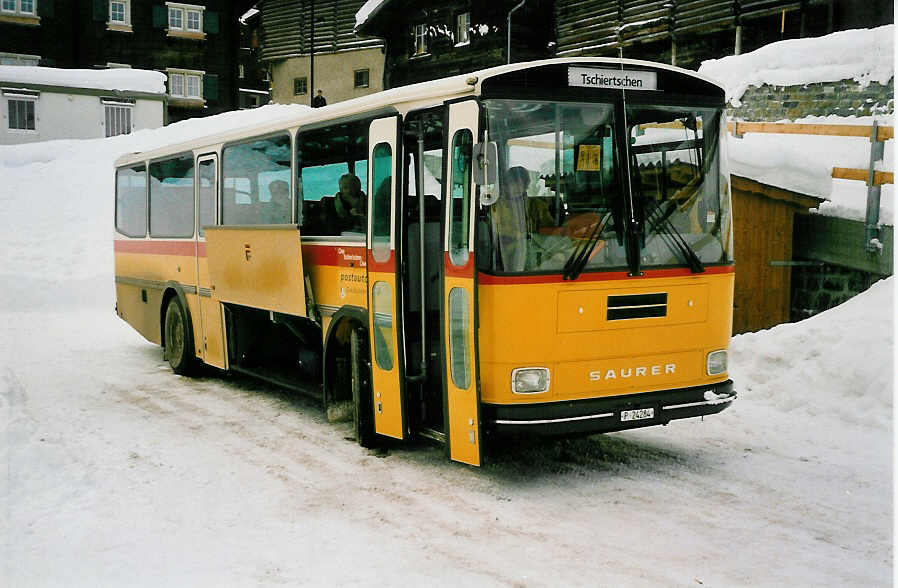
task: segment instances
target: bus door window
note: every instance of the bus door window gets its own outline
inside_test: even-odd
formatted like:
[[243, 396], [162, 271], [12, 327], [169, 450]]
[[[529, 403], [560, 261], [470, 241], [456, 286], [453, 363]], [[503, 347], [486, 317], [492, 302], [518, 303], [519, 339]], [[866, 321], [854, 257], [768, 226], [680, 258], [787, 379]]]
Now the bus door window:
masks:
[[298, 193], [301, 197], [300, 214], [301, 232], [307, 236], [339, 236], [363, 239], [367, 224], [367, 199], [369, 192], [367, 184], [367, 121], [358, 121], [299, 133], [297, 153]]
[[149, 167], [150, 179], [150, 236], [168, 238], [189, 238], [194, 236], [194, 157], [190, 154], [161, 161], [152, 162]]
[[205, 234], [204, 227], [217, 225], [216, 212], [216, 199], [217, 195], [216, 178], [216, 161], [213, 157], [208, 159], [200, 159], [198, 167], [198, 187], [199, 191], [198, 198], [199, 234], [202, 238]]
[[226, 146], [222, 155], [222, 223], [226, 225], [286, 224], [292, 220], [292, 201], [290, 195], [291, 167], [291, 138], [285, 133]]

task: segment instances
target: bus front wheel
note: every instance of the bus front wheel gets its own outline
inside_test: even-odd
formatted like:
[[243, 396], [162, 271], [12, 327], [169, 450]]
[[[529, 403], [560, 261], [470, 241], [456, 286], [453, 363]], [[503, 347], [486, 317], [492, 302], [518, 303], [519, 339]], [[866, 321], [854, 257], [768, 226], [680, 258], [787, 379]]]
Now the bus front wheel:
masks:
[[374, 431], [372, 398], [371, 389], [371, 373], [367, 350], [367, 339], [362, 329], [356, 328], [351, 331], [350, 338], [350, 361], [354, 432], [359, 445], [368, 448], [374, 447], [376, 443], [376, 435]]
[[177, 295], [169, 299], [166, 309], [164, 324], [165, 355], [173, 371], [180, 375], [189, 375], [195, 370], [195, 359], [193, 355], [193, 343], [191, 329], [186, 317], [186, 313]]

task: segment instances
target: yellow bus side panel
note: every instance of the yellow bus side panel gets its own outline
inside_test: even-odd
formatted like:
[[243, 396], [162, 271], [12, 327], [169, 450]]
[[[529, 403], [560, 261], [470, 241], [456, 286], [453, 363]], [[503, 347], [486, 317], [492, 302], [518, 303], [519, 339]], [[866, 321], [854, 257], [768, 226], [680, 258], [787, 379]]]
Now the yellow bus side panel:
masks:
[[[526, 284], [484, 284], [479, 287], [481, 393], [483, 402], [499, 404], [534, 403], [589, 398], [703, 385], [727, 380], [727, 374], [707, 376], [705, 367], [707, 352], [728, 348], [732, 322], [733, 272], [689, 277]], [[622, 296], [667, 293], [666, 316], [613, 321], [607, 319], [607, 296]], [[550, 369], [550, 386], [548, 391], [536, 394], [513, 394], [511, 383], [511, 371], [521, 367], [544, 367]]]
[[[149, 341], [158, 345], [162, 345], [160, 327], [160, 307], [162, 294], [161, 290], [141, 287], [130, 284], [116, 283], [116, 306], [118, 315]], [[144, 302], [142, 292], [146, 292], [146, 302]]]
[[[190, 289], [196, 284], [196, 262], [194, 256], [120, 252], [116, 252], [114, 259], [118, 314], [146, 338], [153, 343], [162, 345], [160, 322], [162, 296], [167, 283], [176, 282]], [[190, 302], [191, 293], [187, 295], [193, 321], [194, 333], [202, 333], [198, 315]], [[146, 302], [142, 301], [146, 293]]]
[[214, 293], [221, 301], [298, 316], [306, 316], [306, 309], [300, 235], [296, 226], [272, 226], [247, 228], [235, 227], [206, 228], [208, 266]]

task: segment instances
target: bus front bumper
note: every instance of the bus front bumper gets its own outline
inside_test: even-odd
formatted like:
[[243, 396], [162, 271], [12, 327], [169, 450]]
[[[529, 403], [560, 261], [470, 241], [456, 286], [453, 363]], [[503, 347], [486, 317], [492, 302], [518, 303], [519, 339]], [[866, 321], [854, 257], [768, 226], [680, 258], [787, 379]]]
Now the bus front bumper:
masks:
[[727, 408], [736, 399], [732, 379], [717, 384], [652, 392], [588, 399], [532, 404], [510, 405], [482, 404], [482, 423], [488, 435], [505, 436], [553, 436], [610, 432], [655, 425], [663, 425], [673, 420], [715, 414]]

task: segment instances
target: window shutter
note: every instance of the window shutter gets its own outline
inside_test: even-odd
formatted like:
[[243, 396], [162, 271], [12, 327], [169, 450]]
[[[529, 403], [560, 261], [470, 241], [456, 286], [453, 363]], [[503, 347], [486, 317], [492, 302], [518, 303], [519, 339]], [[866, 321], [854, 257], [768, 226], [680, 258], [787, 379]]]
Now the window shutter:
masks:
[[153, 5], [152, 19], [154, 28], [167, 28], [168, 24], [168, 13], [166, 5]]
[[97, 22], [106, 22], [108, 19], [108, 0], [93, 0], [92, 10], [93, 14], [93, 20]]
[[205, 74], [203, 77], [203, 98], [209, 100], [218, 100], [219, 96], [218, 83], [218, 76], [214, 74]]
[[219, 18], [217, 12], [206, 10], [203, 15], [204, 32], [211, 34], [215, 34], [219, 33]]
[[54, 0], [41, 0], [38, 4], [39, 11], [39, 15], [43, 18], [52, 17], [54, 16]]

